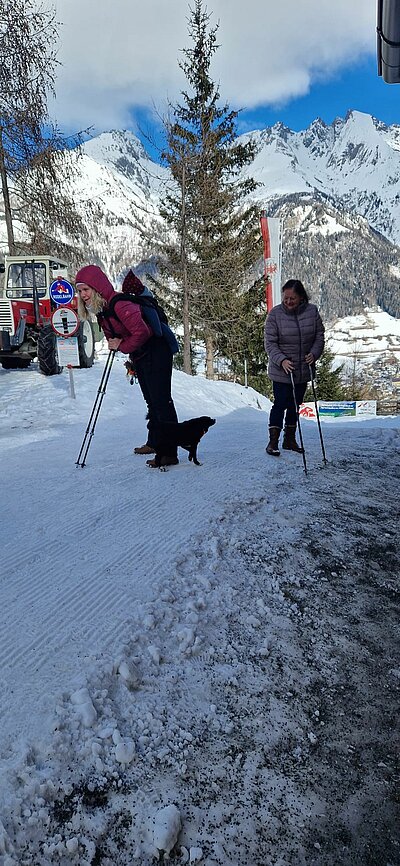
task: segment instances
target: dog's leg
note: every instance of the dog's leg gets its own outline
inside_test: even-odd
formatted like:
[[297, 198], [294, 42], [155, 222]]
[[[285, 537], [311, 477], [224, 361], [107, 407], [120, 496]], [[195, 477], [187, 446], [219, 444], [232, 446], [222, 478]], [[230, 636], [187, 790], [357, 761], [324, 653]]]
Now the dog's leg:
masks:
[[197, 456], [197, 442], [195, 445], [190, 448], [189, 455], [189, 460], [194, 462], [194, 464], [198, 466], [203, 465], [198, 461]]

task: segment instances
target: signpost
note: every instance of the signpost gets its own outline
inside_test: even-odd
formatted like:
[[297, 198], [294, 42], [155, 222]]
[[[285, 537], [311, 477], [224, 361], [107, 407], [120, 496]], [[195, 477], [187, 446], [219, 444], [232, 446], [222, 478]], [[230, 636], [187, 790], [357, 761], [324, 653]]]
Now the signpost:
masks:
[[56, 338], [58, 358], [60, 366], [66, 366], [69, 371], [71, 397], [75, 399], [75, 391], [72, 370], [73, 366], [79, 366], [79, 357], [78, 340], [76, 334], [79, 328], [79, 319], [73, 308], [58, 306], [52, 315], [51, 322], [52, 327], [57, 336]]
[[79, 328], [79, 320], [77, 315], [72, 308], [59, 306], [52, 314], [51, 323], [53, 329], [57, 335], [65, 338], [74, 336]]

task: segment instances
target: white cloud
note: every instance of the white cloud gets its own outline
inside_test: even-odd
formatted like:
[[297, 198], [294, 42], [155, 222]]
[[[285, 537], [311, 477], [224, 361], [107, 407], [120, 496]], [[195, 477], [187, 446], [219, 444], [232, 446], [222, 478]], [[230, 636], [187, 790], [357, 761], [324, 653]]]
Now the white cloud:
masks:
[[[93, 125], [99, 130], [133, 125], [130, 110], [134, 105], [165, 112], [167, 100], [176, 101], [185, 83], [177, 63], [183, 48], [191, 46], [188, 30], [189, 3], [184, 0], [73, 0], [56, 0], [57, 19], [61, 21], [59, 58], [63, 64], [58, 74], [56, 116], [60, 124], [78, 128]], [[212, 25], [220, 23], [217, 38], [220, 47], [215, 54], [211, 72], [214, 79], [220, 83], [221, 98], [235, 108], [253, 108], [266, 104], [278, 104], [306, 93], [314, 80], [352, 63], [360, 56], [375, 53], [375, 4], [364, 0], [279, 0], [213, 0], [206, 5]]]

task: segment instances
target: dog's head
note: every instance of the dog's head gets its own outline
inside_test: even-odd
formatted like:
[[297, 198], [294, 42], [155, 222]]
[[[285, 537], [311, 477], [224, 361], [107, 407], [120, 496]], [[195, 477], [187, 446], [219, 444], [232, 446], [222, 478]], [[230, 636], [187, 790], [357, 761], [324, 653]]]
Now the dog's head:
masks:
[[198, 419], [200, 428], [202, 431], [201, 435], [204, 435], [209, 429], [212, 426], [216, 423], [216, 419], [214, 419], [208, 416], [202, 416]]

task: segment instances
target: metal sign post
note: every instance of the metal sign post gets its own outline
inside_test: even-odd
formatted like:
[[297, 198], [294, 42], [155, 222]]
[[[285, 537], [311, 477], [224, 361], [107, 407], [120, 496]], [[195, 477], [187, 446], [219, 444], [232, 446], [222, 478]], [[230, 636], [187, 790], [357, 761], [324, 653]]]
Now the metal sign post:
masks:
[[76, 395], [75, 391], [73, 375], [73, 369], [72, 367], [69, 363], [67, 366], [69, 372], [70, 390], [70, 395], [72, 399], [76, 399]]
[[79, 328], [79, 320], [77, 315], [72, 308], [59, 306], [52, 315], [51, 322], [52, 327], [56, 335], [58, 359], [61, 366], [66, 366], [69, 371], [70, 389], [70, 396], [75, 399], [75, 391], [72, 370], [73, 366], [79, 366], [79, 353], [77, 336], [75, 336]]

